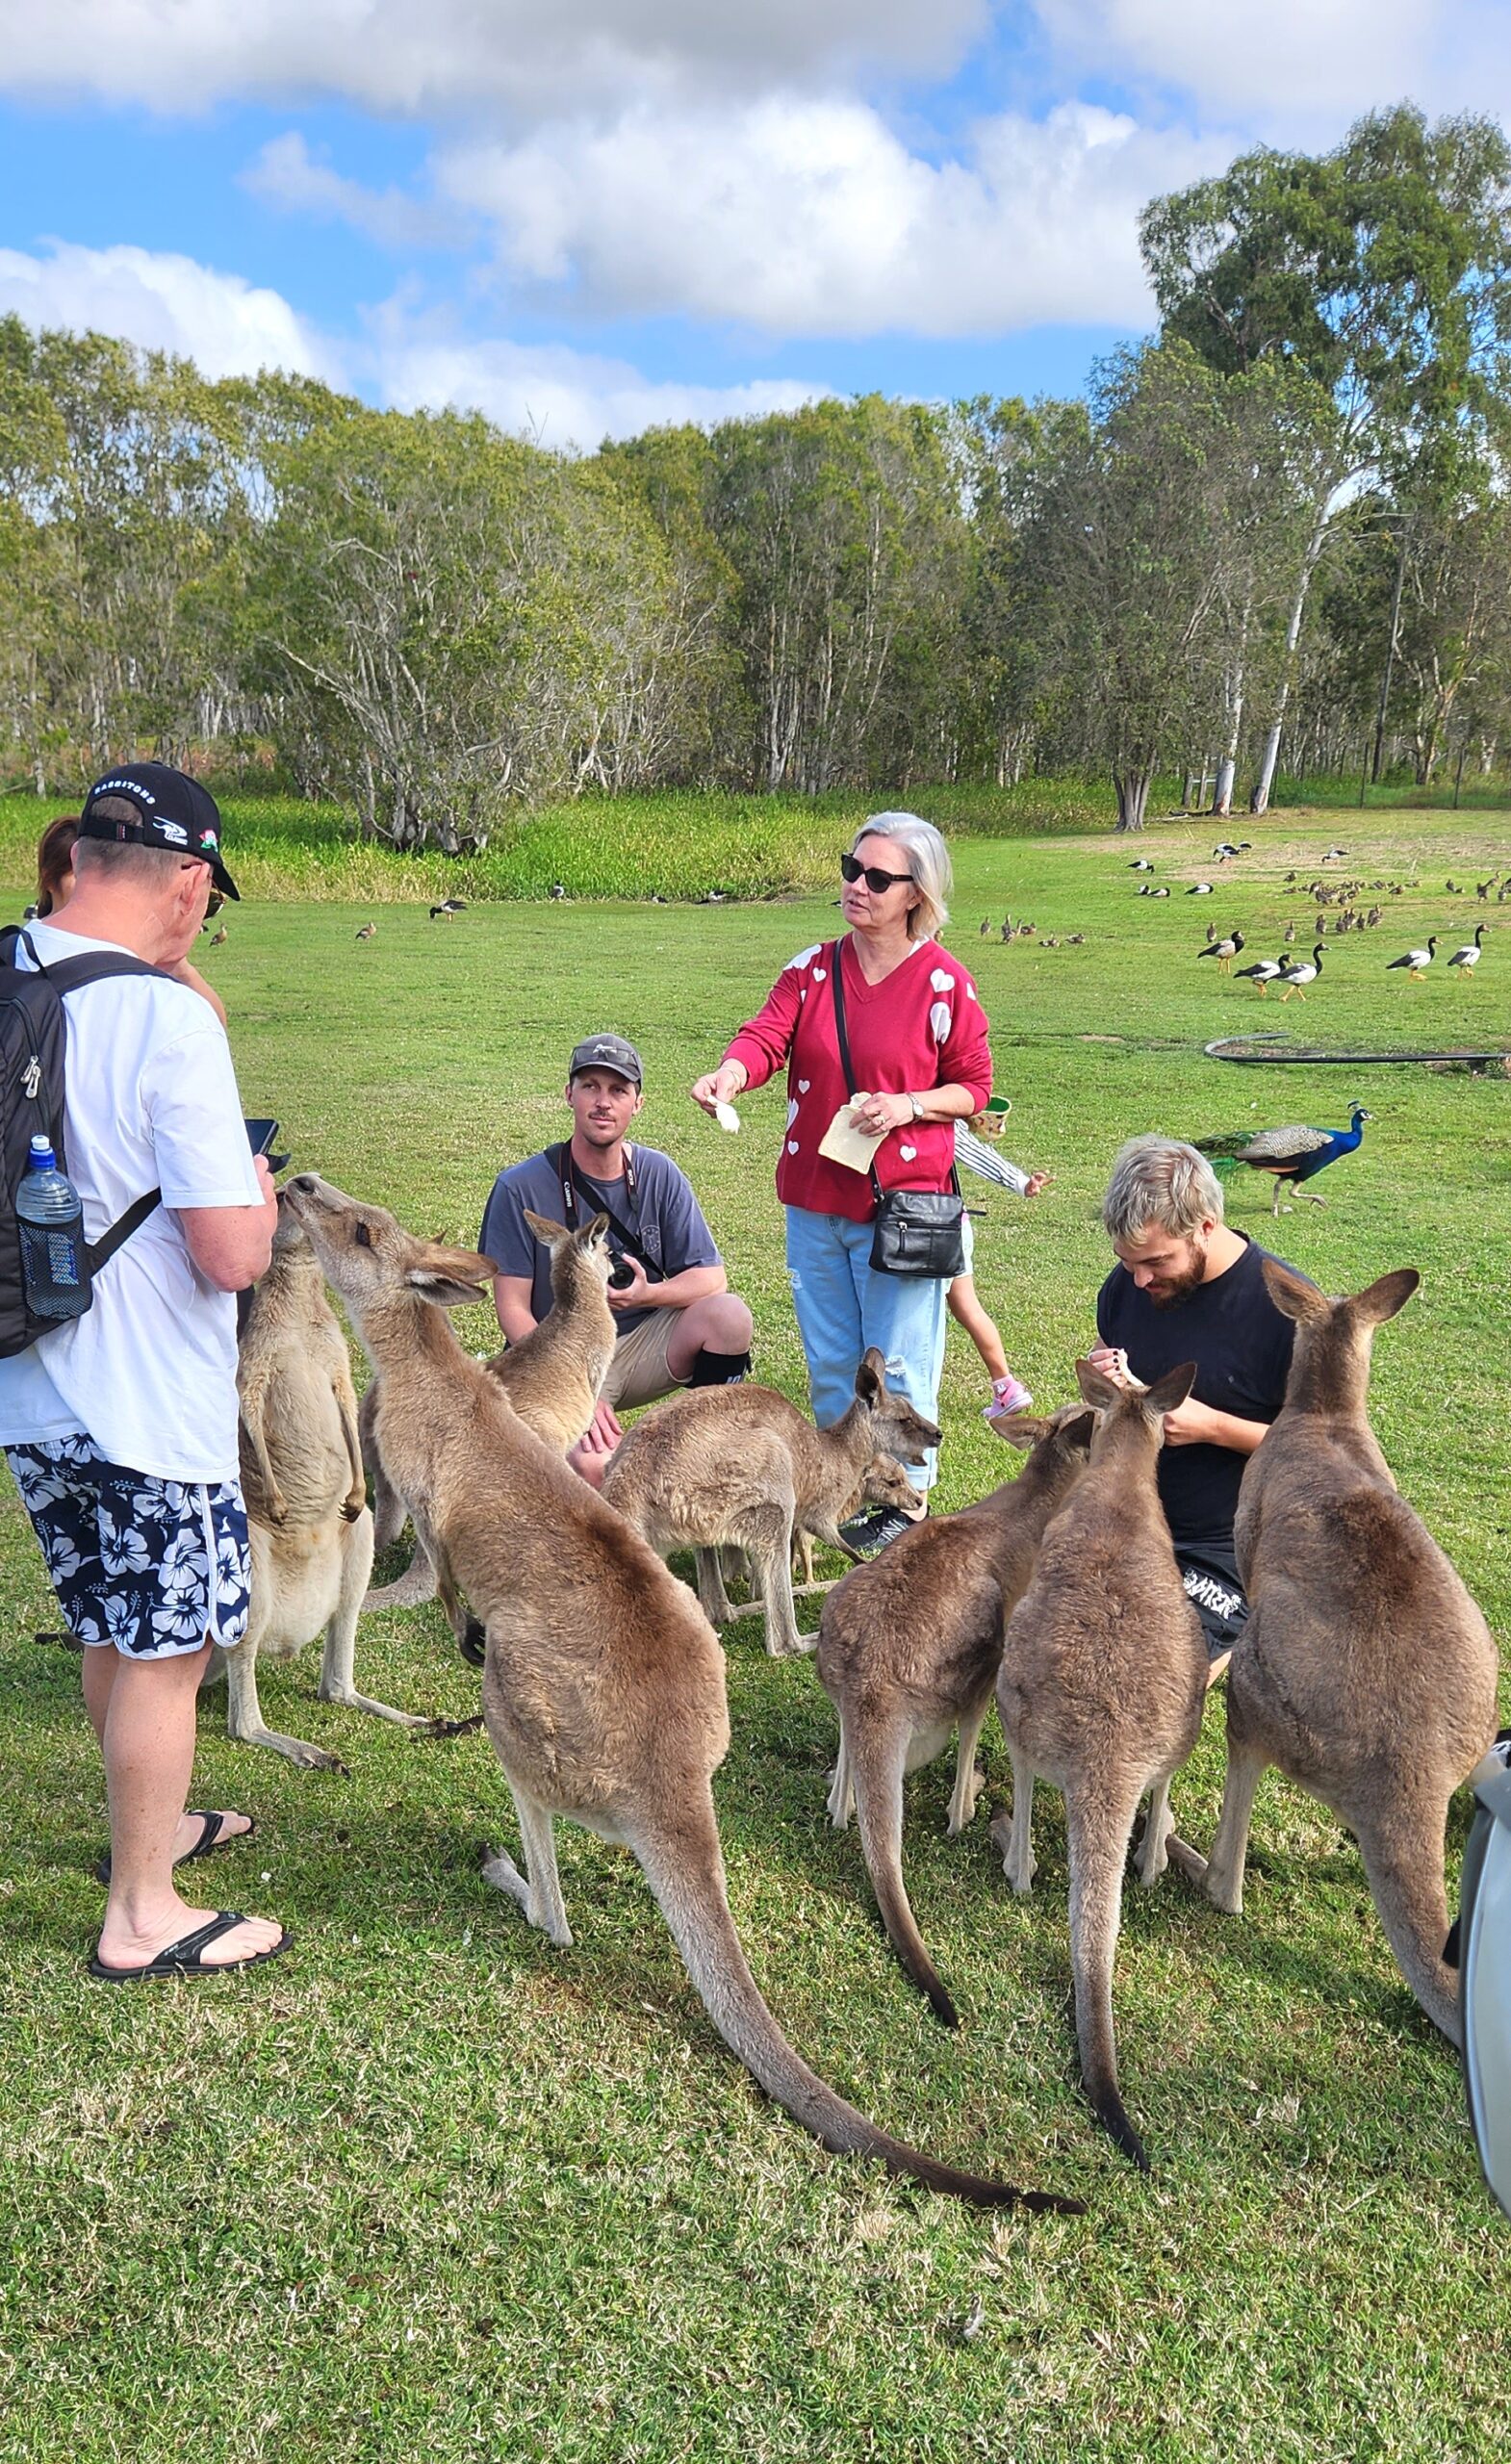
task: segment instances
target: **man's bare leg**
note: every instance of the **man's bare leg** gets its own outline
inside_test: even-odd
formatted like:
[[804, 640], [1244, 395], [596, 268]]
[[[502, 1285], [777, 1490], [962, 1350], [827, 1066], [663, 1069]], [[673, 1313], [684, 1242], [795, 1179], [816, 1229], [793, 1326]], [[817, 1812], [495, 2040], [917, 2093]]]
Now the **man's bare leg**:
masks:
[[[121, 1665], [123, 1656], [111, 1647], [89, 1647], [83, 1654], [83, 1690], [86, 1708], [103, 1751], [106, 1720], [116, 1668]], [[181, 1813], [171, 1850], [175, 1861], [197, 1843], [203, 1826], [187, 1813]], [[252, 1827], [251, 1817], [234, 1810], [220, 1809], [219, 1841], [227, 1841], [245, 1835]], [[203, 1683], [210, 1652], [194, 1656], [199, 1673], [199, 1682]]]
[[[162, 1660], [134, 1660], [104, 1646], [86, 1653], [86, 1698], [100, 1733], [110, 1809], [112, 1881], [97, 1952], [103, 1965], [136, 1968], [212, 1919], [217, 1911], [189, 1906], [174, 1887], [171, 1865], [193, 1761], [197, 1689], [209, 1643], [199, 1651]], [[203, 1953], [205, 1965], [226, 1964], [273, 1947], [282, 1931], [278, 1925], [251, 1916]], [[108, 1657], [116, 1663], [111, 1672], [91, 1670], [90, 1662]]]

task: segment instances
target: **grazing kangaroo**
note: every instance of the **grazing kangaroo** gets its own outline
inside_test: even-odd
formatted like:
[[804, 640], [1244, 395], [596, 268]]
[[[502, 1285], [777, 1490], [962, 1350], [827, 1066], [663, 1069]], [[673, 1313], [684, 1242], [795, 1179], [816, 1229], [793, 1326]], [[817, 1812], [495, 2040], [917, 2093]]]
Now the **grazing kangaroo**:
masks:
[[992, 1826], [1009, 1881], [1019, 1894], [1032, 1888], [1031, 1803], [1037, 1775], [1064, 1791], [1068, 1833], [1070, 1930], [1076, 2025], [1084, 2082], [1094, 2113], [1122, 2150], [1146, 2170], [1149, 2159], [1118, 2095], [1112, 1989], [1124, 1864], [1135, 1815], [1145, 1792], [1151, 1801], [1137, 1862], [1142, 1883], [1156, 1884], [1167, 1859], [1169, 1781], [1197, 1741], [1207, 1686], [1208, 1660], [1198, 1616], [1184, 1591], [1154, 1479], [1165, 1416], [1187, 1399], [1197, 1371], [1193, 1362], [1173, 1369], [1148, 1389], [1122, 1389], [1083, 1362], [1076, 1363], [1082, 1394], [1102, 1415], [1091, 1444], [1088, 1467], [1044, 1532], [1033, 1579], [1008, 1624], [996, 1697], [1013, 1768], [1013, 1810]]
[[1244, 1853], [1257, 1780], [1271, 1762], [1328, 1807], [1355, 1833], [1374, 1904], [1395, 1957], [1424, 2012], [1453, 2043], [1462, 2042], [1454, 1981], [1441, 1955], [1447, 1928], [1443, 1842], [1449, 1800], [1495, 1734], [1498, 1657], [1486, 1622], [1446, 1555], [1397, 1491], [1366, 1414], [1373, 1331], [1403, 1308], [1421, 1280], [1410, 1268], [1386, 1274], [1358, 1295], [1333, 1301], [1271, 1259], [1264, 1261], [1269, 1295], [1297, 1328], [1283, 1409], [1244, 1471], [1234, 1539], [1251, 1613], [1234, 1651], [1227, 1681], [1228, 1768], [1222, 1809], [1206, 1876], [1210, 1896], [1229, 1913], [1242, 1913]]
[[730, 1912], [710, 1781], [730, 1743], [722, 1652], [696, 1601], [636, 1531], [524, 1425], [498, 1381], [463, 1351], [442, 1313], [485, 1290], [493, 1270], [479, 1255], [411, 1238], [383, 1209], [359, 1204], [313, 1174], [298, 1174], [285, 1192], [380, 1373], [379, 1445], [434, 1561], [448, 1608], [460, 1583], [487, 1627], [483, 1713], [518, 1810], [526, 1872], [500, 1850], [482, 1868], [559, 1947], [571, 1945], [554, 1856], [552, 1822], [565, 1815], [635, 1854], [715, 2027], [770, 2095], [831, 2149], [871, 2155], [931, 2187], [983, 2204], [1069, 2209], [1073, 2203], [956, 2171], [887, 2137], [810, 2072], [785, 2040], [752, 1978]]
[[959, 2014], [916, 1928], [901, 1870], [904, 1776], [934, 1760], [958, 1730], [957, 1766], [947, 1832], [958, 1836], [972, 1817], [981, 1782], [974, 1754], [998, 1676], [1006, 1621], [1028, 1586], [1043, 1530], [1085, 1469], [1095, 1415], [1078, 1403], [1044, 1419], [1019, 1413], [993, 1423], [1000, 1437], [1032, 1452], [1020, 1475], [960, 1513], [922, 1523], [848, 1575], [825, 1603], [818, 1639], [817, 1675], [839, 1714], [839, 1752], [828, 1807], [835, 1829], [847, 1828], [853, 1805], [858, 1810], [864, 1856], [884, 1922], [904, 1968], [946, 2026], [957, 2026]]
[[807, 1532], [853, 1557], [836, 1523], [878, 1452], [909, 1460], [940, 1442], [940, 1431], [884, 1383], [884, 1356], [873, 1347], [856, 1372], [855, 1399], [838, 1423], [821, 1431], [787, 1397], [750, 1383], [691, 1390], [672, 1398], [643, 1417], [623, 1440], [604, 1477], [602, 1494], [662, 1555], [678, 1547], [696, 1550], [699, 1598], [711, 1624], [731, 1618], [719, 1555], [721, 1545], [738, 1545], [748, 1552], [765, 1609], [768, 1650], [776, 1656], [807, 1651], [814, 1641], [797, 1629], [790, 1573], [794, 1529]]
[[210, 1674], [228, 1681], [228, 1732], [235, 1741], [267, 1746], [301, 1767], [344, 1768], [334, 1754], [268, 1729], [257, 1691], [257, 1659], [290, 1657], [324, 1630], [319, 1697], [406, 1726], [430, 1727], [424, 1717], [398, 1710], [357, 1692], [352, 1681], [354, 1635], [373, 1554], [372, 1518], [367, 1507], [346, 1341], [325, 1296], [320, 1265], [296, 1220], [281, 1199], [269, 1269], [255, 1289], [238, 1354], [242, 1476], [249, 1522], [251, 1573], [249, 1627], [240, 1647], [215, 1656]]
[[[503, 1386], [521, 1418], [548, 1444], [563, 1454], [581, 1437], [592, 1419], [614, 1351], [618, 1327], [605, 1295], [614, 1260], [607, 1243], [608, 1217], [601, 1213], [574, 1231], [525, 1209], [525, 1219], [536, 1239], [551, 1252], [552, 1308], [526, 1337], [492, 1355], [485, 1367]], [[377, 1401], [375, 1377], [363, 1399], [359, 1419], [363, 1457], [373, 1476], [375, 1549], [382, 1550], [398, 1537], [409, 1510], [385, 1473], [374, 1434]], [[392, 1583], [368, 1593], [365, 1609], [397, 1608], [423, 1604], [435, 1596], [435, 1573], [419, 1543], [409, 1568]]]

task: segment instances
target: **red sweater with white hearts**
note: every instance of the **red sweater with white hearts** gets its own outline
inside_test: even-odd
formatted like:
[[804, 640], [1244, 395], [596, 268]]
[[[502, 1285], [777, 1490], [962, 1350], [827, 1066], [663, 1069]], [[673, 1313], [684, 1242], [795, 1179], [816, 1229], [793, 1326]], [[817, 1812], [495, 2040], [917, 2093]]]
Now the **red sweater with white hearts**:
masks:
[[[964, 964], [933, 939], [916, 945], [899, 966], [875, 986], [866, 983], [848, 935], [839, 942], [810, 946], [785, 964], [759, 1014], [741, 1027], [723, 1057], [743, 1063], [752, 1089], [762, 1085], [787, 1062], [788, 1117], [777, 1172], [777, 1193], [783, 1204], [864, 1222], [876, 1210], [871, 1178], [818, 1154], [818, 1143], [849, 1093], [841, 1065], [829, 973], [837, 948], [842, 954], [847, 1032], [858, 1090], [866, 1092], [919, 1091], [946, 1084], [965, 1085], [984, 1108], [992, 1087], [987, 1021]], [[883, 1189], [943, 1190], [949, 1187], [955, 1153], [953, 1122], [913, 1122], [888, 1134], [875, 1153], [875, 1173]]]

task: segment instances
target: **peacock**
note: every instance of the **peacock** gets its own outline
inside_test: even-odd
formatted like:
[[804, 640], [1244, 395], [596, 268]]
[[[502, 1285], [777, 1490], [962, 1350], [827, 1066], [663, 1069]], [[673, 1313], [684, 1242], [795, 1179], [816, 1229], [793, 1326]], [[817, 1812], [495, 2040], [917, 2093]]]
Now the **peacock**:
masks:
[[[1301, 1125], [1193, 1141], [1197, 1150], [1211, 1160], [1219, 1178], [1226, 1179], [1242, 1165], [1274, 1175], [1273, 1215], [1279, 1216], [1282, 1186], [1288, 1182], [1300, 1189], [1339, 1157], [1353, 1152], [1361, 1145], [1364, 1122], [1372, 1116], [1363, 1106], [1353, 1105], [1348, 1130], [1329, 1130]], [[1308, 1188], [1303, 1193], [1314, 1204], [1326, 1204], [1318, 1193]]]

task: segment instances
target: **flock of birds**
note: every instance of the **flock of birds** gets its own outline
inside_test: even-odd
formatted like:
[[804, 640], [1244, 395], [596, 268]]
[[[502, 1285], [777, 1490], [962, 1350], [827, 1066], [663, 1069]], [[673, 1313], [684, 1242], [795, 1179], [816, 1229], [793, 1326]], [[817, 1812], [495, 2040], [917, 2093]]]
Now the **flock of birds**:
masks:
[[[1405, 884], [1343, 880], [1330, 884], [1317, 877], [1303, 884], [1293, 870], [1286, 875], [1284, 895], [1306, 895], [1316, 907], [1314, 946], [1310, 958], [1286, 956], [1257, 960], [1236, 971], [1264, 996], [1274, 982], [1286, 987], [1281, 999], [1305, 998], [1305, 988], [1319, 979], [1325, 962], [1324, 936], [1375, 929], [1388, 911], [1379, 902], [1363, 911], [1356, 903], [1367, 888], [1392, 897], [1404, 894]], [[1409, 980], [1420, 982], [1437, 958], [1440, 937], [1434, 933], [1421, 947], [1414, 947], [1386, 962], [1386, 971], [1405, 970]], [[1244, 935], [1236, 928], [1226, 936], [1212, 932], [1198, 958], [1215, 960], [1217, 973], [1231, 973], [1233, 959], [1245, 948]], [[1445, 964], [1462, 980], [1481, 962], [1486, 923], [1476, 925], [1473, 939], [1454, 949]], [[1500, 904], [1511, 894], [1511, 872], [1502, 879], [1495, 873], [1474, 885], [1477, 899], [1485, 904], [1494, 890]], [[1219, 863], [1231, 862], [1250, 850], [1251, 842], [1221, 842], [1212, 852]], [[1200, 880], [1187, 886], [1185, 896], [1214, 895], [1216, 884]], [[1169, 897], [1170, 888], [1144, 881], [1138, 893], [1144, 897]], [[1157, 868], [1150, 859], [1140, 855], [1127, 868], [1150, 876]], [[1323, 864], [1346, 860], [1348, 849], [1334, 845], [1322, 857]], [[1288, 947], [1296, 941], [1296, 926], [1291, 922], [1282, 937]], [[1465, 889], [1448, 879], [1444, 886], [1449, 895], [1465, 895]], [[1331, 919], [1325, 911], [1331, 906], [1339, 910]]]

